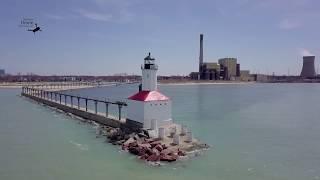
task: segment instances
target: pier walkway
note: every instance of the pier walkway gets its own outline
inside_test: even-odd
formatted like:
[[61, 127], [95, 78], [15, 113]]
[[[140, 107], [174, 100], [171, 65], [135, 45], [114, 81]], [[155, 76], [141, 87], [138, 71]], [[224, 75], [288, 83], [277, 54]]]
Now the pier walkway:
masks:
[[[121, 124], [125, 124], [126, 120], [122, 116], [122, 110], [124, 106], [127, 106], [126, 102], [118, 101], [110, 101], [90, 98], [67, 94], [61, 92], [41, 89], [32, 87], [22, 87], [21, 95], [27, 97], [36, 101], [55, 108], [65, 111], [66, 113], [70, 113], [85, 119], [93, 120], [101, 124], [113, 127], [120, 127]], [[110, 106], [117, 106], [118, 112], [117, 118], [109, 113]], [[105, 112], [98, 112], [98, 104], [104, 104]], [[92, 110], [88, 105], [90, 101], [94, 103], [94, 107]], [[81, 106], [81, 102], [84, 103], [84, 107]]]

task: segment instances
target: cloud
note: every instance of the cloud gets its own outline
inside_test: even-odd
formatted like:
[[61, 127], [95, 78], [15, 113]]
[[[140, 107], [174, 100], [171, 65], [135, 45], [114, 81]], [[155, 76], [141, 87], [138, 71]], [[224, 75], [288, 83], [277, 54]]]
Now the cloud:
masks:
[[94, 0], [90, 3], [93, 9], [89, 10], [85, 8], [76, 9], [75, 12], [79, 14], [83, 17], [93, 20], [100, 21], [118, 23], [126, 23], [130, 22], [134, 19], [135, 15], [131, 10], [134, 9], [133, 7], [140, 3], [140, 0]]
[[282, 29], [290, 30], [292, 29], [296, 29], [300, 27], [301, 25], [301, 23], [297, 21], [287, 19], [283, 19], [279, 24], [279, 28]]
[[60, 20], [64, 18], [63, 17], [58, 15], [52, 14], [46, 14], [45, 16], [50, 19], [56, 20]]
[[77, 12], [82, 16], [88, 19], [95, 20], [95, 21], [99, 21], [110, 22], [112, 19], [114, 17], [110, 14], [103, 13], [99, 13], [95, 12], [82, 9], [79, 9], [75, 11]]
[[313, 54], [308, 50], [303, 48], [301, 49], [300, 50], [300, 55], [303, 56], [314, 56], [314, 54]]
[[[286, 10], [290, 11], [294, 10], [298, 10], [302, 8], [312, 6], [314, 3], [315, 2], [319, 0], [250, 0], [251, 3], [256, 3], [258, 7], [263, 8], [268, 8]], [[249, 3], [249, 0], [248, 1]]]

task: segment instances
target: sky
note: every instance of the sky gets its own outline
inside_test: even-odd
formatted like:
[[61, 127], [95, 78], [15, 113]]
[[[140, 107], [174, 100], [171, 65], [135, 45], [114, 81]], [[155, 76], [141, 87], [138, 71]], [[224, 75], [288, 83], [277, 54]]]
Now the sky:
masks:
[[[80, 0], [57, 0], [53, 1], [37, 0], [0, 0], [0, 69], [4, 68], [9, 73], [35, 73], [41, 75], [111, 75], [121, 73], [141, 75], [140, 65], [143, 63], [143, 59], [149, 51], [156, 58], [160, 75], [187, 75], [192, 71], [197, 71], [199, 55], [199, 34], [204, 33], [204, 62], [217, 62], [219, 58], [230, 57], [236, 57], [243, 70], [249, 70], [253, 73], [260, 73], [281, 75], [285, 74], [296, 75], [300, 73], [302, 65], [302, 55], [316, 55], [316, 70], [319, 66], [320, 48], [320, 0], [314, 0]], [[23, 18], [33, 18], [43, 30], [34, 34], [19, 26]]]

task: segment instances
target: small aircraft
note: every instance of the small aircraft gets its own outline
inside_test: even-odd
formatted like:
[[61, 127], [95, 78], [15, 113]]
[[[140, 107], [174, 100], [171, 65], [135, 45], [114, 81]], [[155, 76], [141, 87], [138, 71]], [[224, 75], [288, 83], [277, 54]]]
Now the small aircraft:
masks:
[[40, 31], [42, 31], [39, 26], [38, 27], [36, 22], [35, 25], [36, 27], [33, 29], [29, 29], [26, 31], [32, 31], [35, 35], [35, 32]]

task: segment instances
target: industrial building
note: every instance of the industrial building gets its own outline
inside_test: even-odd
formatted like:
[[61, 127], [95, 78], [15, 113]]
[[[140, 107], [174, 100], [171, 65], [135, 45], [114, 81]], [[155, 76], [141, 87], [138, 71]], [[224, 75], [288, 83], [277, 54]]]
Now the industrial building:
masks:
[[[218, 62], [221, 66], [221, 67], [225, 69], [224, 78], [226, 80], [235, 80], [235, 76], [236, 78], [238, 73], [239, 76], [240, 72], [237, 73], [237, 59], [235, 58], [222, 58], [218, 60]], [[239, 67], [241, 66], [239, 65], [238, 65]]]
[[315, 67], [314, 62], [315, 64], [315, 56], [304, 56], [303, 59], [303, 65], [302, 70], [300, 76], [304, 78], [312, 78], [316, 77]]
[[250, 75], [250, 71], [248, 70], [241, 70], [240, 73], [240, 80], [243, 81], [249, 81], [253, 80], [251, 76]]
[[217, 61], [219, 62], [204, 62], [203, 44], [204, 38], [203, 34], [200, 34], [200, 42], [199, 63], [199, 71], [190, 73], [190, 75], [191, 79], [200, 80], [239, 80], [241, 75], [240, 70], [240, 64], [237, 63], [237, 58], [222, 58]]
[[4, 69], [0, 69], [0, 76], [5, 76], [5, 70]]
[[201, 66], [201, 76], [200, 74], [201, 79], [211, 80], [215, 80], [220, 79], [220, 65], [217, 63], [203, 63]]

